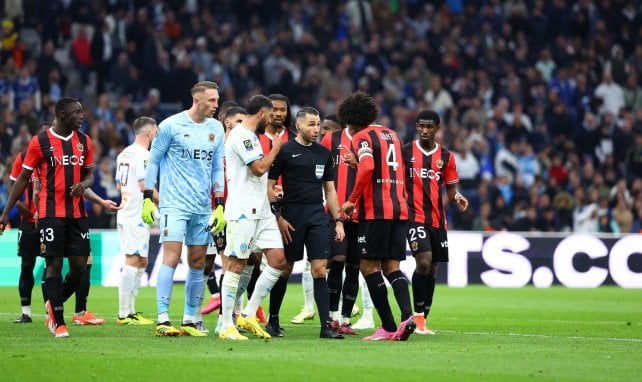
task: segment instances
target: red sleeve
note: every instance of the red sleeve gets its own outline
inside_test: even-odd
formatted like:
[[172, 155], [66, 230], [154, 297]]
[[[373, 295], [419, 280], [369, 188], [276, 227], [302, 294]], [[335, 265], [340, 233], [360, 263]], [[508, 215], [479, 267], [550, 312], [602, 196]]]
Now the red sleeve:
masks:
[[94, 167], [94, 163], [93, 146], [92, 140], [87, 136], [87, 142], [86, 140], [87, 146], [87, 152], [84, 165], [85, 168], [89, 168]]
[[455, 158], [451, 153], [448, 163], [444, 172], [444, 182], [447, 184], [453, 184], [458, 182], [459, 181], [458, 177], [458, 173], [456, 167]]
[[29, 170], [33, 170], [37, 168], [37, 167], [43, 159], [42, 152], [39, 141], [38, 136], [34, 136], [31, 140], [28, 146], [27, 151], [22, 167]]
[[320, 143], [321, 145], [325, 147], [329, 150], [332, 151], [331, 143], [332, 139], [332, 133], [330, 132], [326, 134], [325, 134]]
[[368, 135], [362, 134], [364, 135], [359, 134], [353, 138], [352, 145], [353, 145], [353, 149], [357, 154], [358, 162], [356, 178], [354, 187], [348, 201], [355, 203], [358, 201], [362, 194], [365, 187], [371, 180], [375, 165], [372, 153], [372, 145], [369, 139]]
[[22, 153], [21, 153], [16, 156], [16, 157], [15, 161], [14, 161], [10, 175], [10, 178], [13, 182], [17, 179], [20, 174], [22, 170], [22, 162], [23, 164], [22, 157]]

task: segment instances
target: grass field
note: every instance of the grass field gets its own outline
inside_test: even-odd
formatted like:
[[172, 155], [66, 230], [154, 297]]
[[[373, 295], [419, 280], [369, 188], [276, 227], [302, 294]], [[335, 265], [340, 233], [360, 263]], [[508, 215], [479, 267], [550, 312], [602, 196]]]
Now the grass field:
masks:
[[[117, 311], [117, 288], [92, 287], [89, 308], [109, 321], [102, 327], [70, 327], [70, 338], [55, 340], [44, 325], [44, 311], [38, 289], [34, 291], [34, 324], [19, 325], [10, 322], [18, 316], [20, 307], [16, 288], [0, 288], [0, 367], [3, 381], [126, 381], [194, 381], [206, 379], [220, 381], [407, 381], [416, 380], [481, 381], [559, 380], [564, 381], [642, 381], [642, 291], [607, 287], [596, 289], [567, 289], [560, 287], [545, 289], [494, 289], [478, 286], [454, 289], [439, 285], [429, 325], [438, 332], [436, 336], [412, 336], [408, 342], [365, 342], [353, 337], [342, 340], [319, 340], [317, 321], [308, 321], [303, 325], [290, 325], [289, 320], [303, 304], [300, 285], [290, 285], [281, 316], [287, 337], [267, 341], [252, 339], [243, 343], [221, 341], [212, 334], [206, 338], [156, 338], [152, 326], [120, 327], [113, 322]], [[155, 288], [142, 288], [138, 308], [153, 320], [155, 313]], [[174, 289], [175, 302], [172, 307], [172, 319], [178, 325], [182, 312], [183, 288], [178, 284]], [[215, 325], [215, 315], [206, 316], [206, 324], [212, 330]], [[68, 321], [73, 310], [73, 298], [66, 304]]]

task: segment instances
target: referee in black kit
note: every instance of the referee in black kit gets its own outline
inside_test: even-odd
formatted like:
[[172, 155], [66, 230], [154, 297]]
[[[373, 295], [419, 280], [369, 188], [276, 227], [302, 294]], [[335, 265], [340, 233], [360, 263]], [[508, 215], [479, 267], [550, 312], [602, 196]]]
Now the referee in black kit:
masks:
[[[304, 107], [296, 115], [297, 137], [283, 145], [269, 172], [268, 190], [273, 190], [278, 178], [282, 175], [283, 199], [278, 201], [274, 194], [269, 196], [283, 238], [287, 265], [281, 276], [284, 280], [289, 278], [295, 261], [303, 260], [304, 246], [311, 264], [315, 299], [321, 324], [320, 338], [343, 339], [342, 335], [331, 329], [329, 319], [329, 292], [326, 279], [327, 260], [330, 256], [330, 232], [329, 217], [324, 206], [323, 192], [325, 192], [330, 217], [337, 222], [335, 226], [336, 240], [342, 240], [344, 236], [343, 224], [339, 219], [339, 206], [333, 180], [334, 163], [329, 150], [316, 142], [320, 129], [320, 116], [316, 108]], [[285, 294], [285, 286], [277, 290], [273, 289], [270, 298], [271, 311], [279, 311]], [[281, 330], [268, 324], [266, 328], [268, 332]]]

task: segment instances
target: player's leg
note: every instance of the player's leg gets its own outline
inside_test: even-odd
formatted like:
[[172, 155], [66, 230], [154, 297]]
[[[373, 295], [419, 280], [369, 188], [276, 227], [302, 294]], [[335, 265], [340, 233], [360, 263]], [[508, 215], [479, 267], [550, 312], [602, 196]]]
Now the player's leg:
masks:
[[304, 261], [304, 268], [302, 274], [302, 287], [304, 299], [304, 304], [300, 312], [290, 320], [294, 324], [301, 324], [306, 320], [310, 320], [314, 318], [314, 294], [313, 281], [311, 271], [311, 267], [310, 263], [307, 258]]
[[387, 259], [389, 255], [387, 250], [389, 243], [390, 225], [390, 221], [377, 220], [360, 222], [358, 226], [358, 236], [364, 239], [358, 242], [361, 254], [360, 265], [360, 269], [365, 279], [372, 298], [373, 303], [382, 322], [382, 327], [378, 328], [373, 334], [364, 338], [364, 340], [392, 340], [397, 328], [387, 296], [387, 288], [381, 270], [382, 260]]
[[329, 241], [331, 244], [331, 252], [332, 256], [328, 264], [328, 268], [327, 281], [329, 293], [329, 303], [331, 320], [338, 323], [340, 318], [339, 305], [343, 284], [343, 273], [346, 261], [347, 245], [347, 237], [340, 242], [336, 242], [334, 239], [335, 229], [335, 222], [330, 223], [331, 228], [329, 231]]
[[188, 221], [190, 216], [175, 209], [163, 208], [160, 211], [160, 225], [161, 235], [160, 239], [162, 243], [163, 253], [163, 259], [157, 277], [157, 323], [155, 332], [157, 336], [176, 336], [180, 334], [179, 330], [172, 326], [169, 315], [170, 304], [172, 296], [173, 280], [175, 271], [180, 259]]
[[[420, 334], [436, 334], [428, 326], [427, 321], [427, 317], [430, 312], [432, 306], [435, 288], [438, 265], [441, 262], [447, 262], [449, 261], [447, 230], [434, 229], [430, 229], [431, 246], [432, 248], [429, 265], [429, 270], [427, 278], [425, 293], [425, 300], [423, 316], [425, 323], [425, 330]], [[446, 246], [442, 244], [446, 242]]]
[[373, 310], [374, 306], [366, 283], [363, 275], [359, 274], [359, 283], [361, 290], [362, 295], [363, 311], [361, 318], [351, 327], [354, 329], [367, 329], [374, 328]]
[[19, 230], [18, 249], [18, 255], [21, 259], [21, 270], [19, 278], [19, 293], [21, 304], [21, 308], [22, 312], [20, 317], [13, 322], [17, 323], [32, 323], [31, 300], [33, 287], [35, 283], [33, 272], [37, 257], [40, 251], [40, 246], [39, 235], [34, 223], [23, 221]]
[[346, 253], [345, 279], [343, 281], [343, 304], [341, 310], [341, 317], [339, 323], [339, 332], [343, 334], [356, 334], [350, 325], [350, 318], [352, 317], [358, 291], [359, 279], [359, 253], [357, 245], [357, 227], [355, 223], [349, 222], [344, 222], [345, 240], [347, 242]]
[[389, 244], [388, 250], [389, 258], [383, 262], [383, 270], [394, 291], [395, 298], [401, 311], [401, 320], [395, 338], [404, 342], [413, 333], [416, 327], [412, 314], [412, 309], [409, 288], [409, 282], [405, 275], [400, 269], [400, 262], [406, 259], [406, 245], [407, 221], [392, 221], [391, 226]]
[[201, 314], [208, 314], [220, 307], [221, 300], [220, 295], [220, 289], [215, 270], [215, 258], [217, 253], [222, 254], [224, 251], [226, 243], [225, 229], [223, 232], [213, 237], [208, 248], [204, 271], [204, 274], [206, 278], [206, 284], [211, 296], [207, 304], [201, 310]]

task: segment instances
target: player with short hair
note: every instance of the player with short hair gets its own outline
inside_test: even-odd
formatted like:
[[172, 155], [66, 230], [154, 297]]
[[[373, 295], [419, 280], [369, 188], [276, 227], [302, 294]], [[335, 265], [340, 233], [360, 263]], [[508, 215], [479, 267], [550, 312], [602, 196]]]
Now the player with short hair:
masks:
[[[218, 85], [210, 81], [200, 81], [191, 88], [193, 103], [189, 109], [169, 117], [159, 124], [160, 132], [152, 144], [149, 163], [146, 169], [142, 219], [146, 224], [153, 224], [157, 210], [153, 200], [153, 192], [160, 172], [159, 225], [163, 247], [163, 262], [158, 273], [157, 290], [158, 319], [155, 333], [159, 336], [175, 336], [179, 334], [190, 336], [207, 336], [196, 327], [196, 310], [201, 308], [205, 258], [210, 233], [216, 235], [225, 227], [223, 192], [224, 180], [224, 130], [222, 124], [213, 118], [219, 99]], [[185, 285], [185, 297], [184, 312], [180, 331], [172, 326], [169, 317], [169, 306], [171, 301], [174, 273], [180, 259], [183, 243], [187, 245], [188, 270]], [[212, 211], [212, 191], [214, 195], [216, 207]]]
[[[94, 163], [92, 141], [83, 133], [76, 131], [84, 121], [82, 105], [75, 98], [63, 97], [55, 105], [57, 125], [40, 133], [30, 141], [22, 170], [11, 191], [5, 209], [0, 217], [0, 234], [8, 222], [8, 213], [27, 186], [34, 170], [38, 170], [41, 186], [38, 206], [40, 241], [40, 250], [46, 261], [46, 274], [45, 285], [48, 300], [45, 305], [47, 310], [46, 325], [57, 339], [69, 336], [64, 319], [64, 310], [63, 303], [74, 293], [86, 270], [87, 258], [90, 253], [90, 247], [87, 215], [82, 194], [93, 184], [93, 169]], [[61, 274], [64, 256], [68, 258], [69, 271], [63, 282]]]
[[[222, 253], [226, 245], [225, 230], [221, 230], [211, 241], [206, 252], [206, 257], [204, 270], [205, 282], [204, 287], [206, 286], [210, 292], [211, 296], [208, 302], [204, 307], [200, 309], [200, 314], [208, 314], [220, 307], [220, 289], [217, 283], [215, 269], [214, 265], [215, 259], [217, 253]], [[226, 138], [230, 128], [226, 117], [228, 109], [238, 107], [238, 103], [231, 101], [225, 101], [220, 106], [218, 113], [218, 119], [223, 125]], [[202, 318], [197, 317], [196, 325], [201, 327], [201, 331], [207, 331], [203, 325]], [[199, 311], [197, 311], [197, 316], [199, 315]]]
[[[405, 259], [405, 238], [407, 230], [408, 209], [405, 186], [405, 169], [402, 156], [402, 141], [394, 131], [386, 127], [375, 124], [379, 109], [373, 98], [361, 90], [352, 94], [342, 101], [338, 108], [339, 119], [348, 127], [357, 131], [352, 140], [352, 147], [358, 158], [356, 179], [351, 195], [341, 208], [347, 217], [358, 218], [358, 242], [360, 257], [360, 269], [366, 280], [373, 301], [383, 325], [364, 340], [407, 340], [417, 326], [413, 320], [407, 279], [399, 267], [401, 261]], [[387, 289], [382, 274], [382, 269], [392, 286], [397, 301], [401, 309], [401, 323], [397, 328], [387, 297]]]
[[280, 137], [274, 137], [272, 147], [265, 156], [256, 133], [262, 133], [269, 118], [272, 108], [271, 100], [262, 95], [255, 95], [248, 100], [247, 117], [229, 133], [225, 148], [227, 176], [226, 181], [228, 193], [226, 204], [225, 216], [228, 222], [227, 233], [228, 244], [225, 250], [225, 271], [221, 287], [222, 303], [221, 328], [219, 338], [227, 340], [248, 340], [245, 336], [241, 335], [232, 320], [234, 306], [239, 293], [239, 283], [242, 273], [246, 267], [248, 258], [255, 252], [261, 251], [267, 257], [267, 264], [257, 280], [255, 290], [246, 306], [237, 318], [237, 325], [262, 339], [272, 337], [259, 326], [255, 316], [261, 301], [273, 287], [285, 266], [283, 247], [276, 220], [272, 214], [268, 200], [267, 173], [283, 144]]
[[[125, 255], [125, 264], [122, 269], [119, 285], [119, 309], [116, 324], [123, 325], [152, 325], [153, 321], [145, 318], [136, 310], [135, 305], [143, 275], [148, 264], [148, 258], [150, 234], [150, 227], [141, 220], [142, 211], [145, 170], [150, 158], [149, 148], [151, 143], [158, 133], [158, 128], [154, 119], [147, 117], [138, 117], [132, 125], [136, 140], [117, 156], [117, 166], [115, 178], [118, 189], [122, 196], [121, 209], [117, 214], [117, 227], [120, 239], [120, 252]], [[153, 199], [158, 200], [158, 195], [156, 191]]]
[[[332, 328], [329, 318], [329, 295], [326, 277], [327, 260], [330, 256], [330, 236], [340, 242], [344, 237], [343, 223], [340, 219], [340, 214], [334, 182], [334, 162], [329, 149], [316, 142], [320, 127], [320, 118], [317, 110], [310, 107], [304, 107], [296, 113], [296, 126], [298, 133], [295, 139], [285, 144], [276, 159], [269, 173], [268, 190], [272, 190], [282, 176], [283, 198], [277, 203], [276, 197], [272, 195], [273, 208], [285, 246], [287, 265], [280, 278], [287, 280], [292, 272], [294, 262], [302, 260], [305, 248], [310, 262], [314, 288], [314, 297], [319, 315], [321, 327], [320, 338], [340, 339], [344, 337]], [[285, 294], [285, 287], [280, 294], [272, 293], [270, 303], [270, 324], [275, 311], [277, 316]], [[330, 217], [335, 223], [335, 234], [331, 235], [328, 217], [324, 205], [324, 192]], [[268, 331], [277, 329], [268, 324]]]
[[[331, 257], [328, 265], [329, 270], [327, 278], [330, 297], [330, 315], [333, 327], [342, 334], [353, 335], [357, 333], [351, 328], [350, 321], [358, 292], [359, 274], [359, 254], [357, 244], [357, 222], [348, 219], [343, 221], [343, 228], [346, 236], [340, 241], [331, 240]], [[352, 138], [356, 132], [353, 127], [345, 128], [338, 124], [339, 130], [326, 134], [320, 143], [329, 150], [335, 163], [334, 174], [334, 183], [339, 205], [343, 204], [350, 195], [355, 182], [357, 162], [351, 148]], [[323, 120], [335, 124], [339, 121], [336, 115], [330, 115]], [[338, 308], [343, 291], [343, 301], [340, 313]], [[342, 279], [345, 267], [345, 280]]]
[[[37, 257], [40, 253], [40, 236], [36, 224], [37, 210], [37, 206], [34, 200], [34, 189], [37, 178], [37, 174], [32, 174], [28, 181], [24, 194], [23, 200], [16, 202], [16, 206], [20, 213], [20, 225], [18, 233], [18, 255], [21, 259], [21, 270], [19, 278], [19, 293], [21, 304], [22, 314], [14, 323], [32, 323], [31, 300], [32, 291], [35, 283], [33, 272]], [[10, 180], [14, 183], [20, 174], [27, 151], [26, 149], [17, 155], [14, 161], [10, 175]], [[51, 127], [51, 122], [41, 122], [36, 127], [34, 135], [38, 135], [42, 130]], [[43, 299], [46, 303], [46, 293], [44, 287], [44, 278], [43, 276], [42, 287]]]
[[454, 157], [448, 149], [435, 142], [435, 136], [440, 128], [440, 117], [434, 110], [421, 110], [416, 117], [416, 127], [420, 136], [404, 146], [403, 157], [406, 164], [406, 183], [409, 205], [409, 222], [407, 238], [411, 250], [416, 262], [416, 268], [412, 277], [414, 309], [414, 319], [417, 323], [416, 334], [435, 334], [425, 322], [430, 311], [434, 295], [436, 274], [439, 262], [448, 262], [448, 250], [447, 225], [441, 193], [442, 186], [445, 185], [449, 200], [457, 204], [461, 212], [468, 208], [468, 200], [456, 190], [459, 179]]

